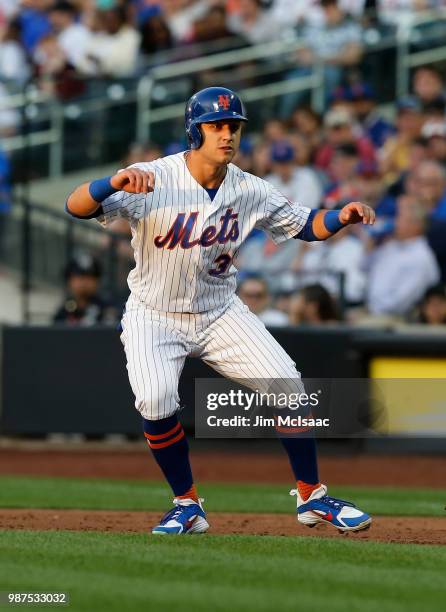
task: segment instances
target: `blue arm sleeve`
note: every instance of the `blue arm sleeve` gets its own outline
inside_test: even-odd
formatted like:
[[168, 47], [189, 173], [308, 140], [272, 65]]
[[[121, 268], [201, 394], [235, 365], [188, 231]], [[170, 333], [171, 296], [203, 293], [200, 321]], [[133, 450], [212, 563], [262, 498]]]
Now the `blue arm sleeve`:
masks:
[[102, 215], [103, 214], [103, 210], [102, 206], [98, 206], [100, 207], [93, 213], [87, 216], [80, 216], [75, 214], [70, 211], [68, 207], [66, 201], [65, 206], [65, 212], [66, 212], [71, 216], [75, 218], [87, 220], [96, 218]]
[[[92, 198], [99, 203], [106, 199], [119, 190], [111, 186], [111, 176], [95, 180], [90, 183], [89, 192]], [[81, 219], [91, 219], [99, 217], [104, 213], [102, 205], [93, 213], [87, 216], [80, 216], [73, 213], [69, 210], [66, 201], [65, 206], [65, 211], [73, 217]]]
[[307, 221], [304, 227], [294, 238], [297, 239], [309, 242], [313, 241], [317, 241], [319, 240], [315, 235], [313, 231], [313, 220], [318, 210], [312, 209], [308, 217]]
[[[326, 239], [317, 238], [313, 231], [313, 219], [319, 210], [312, 209], [309, 215], [306, 224], [299, 234], [294, 238], [309, 242], [325, 240]], [[327, 211], [324, 218], [324, 224], [326, 229], [332, 234], [336, 233], [345, 226], [345, 225], [340, 222], [339, 217], [339, 211], [336, 210], [332, 211]]]

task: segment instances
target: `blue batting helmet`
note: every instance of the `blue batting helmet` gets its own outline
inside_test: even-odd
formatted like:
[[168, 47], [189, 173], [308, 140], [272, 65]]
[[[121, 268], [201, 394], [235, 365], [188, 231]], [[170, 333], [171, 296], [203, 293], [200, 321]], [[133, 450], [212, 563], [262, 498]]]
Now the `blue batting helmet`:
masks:
[[232, 120], [247, 121], [243, 105], [239, 97], [232, 91], [226, 88], [220, 87], [210, 87], [200, 91], [193, 95], [187, 103], [185, 113], [185, 127], [187, 136], [191, 149], [196, 149], [200, 147], [202, 143], [202, 135], [198, 125], [204, 123], [232, 119]]

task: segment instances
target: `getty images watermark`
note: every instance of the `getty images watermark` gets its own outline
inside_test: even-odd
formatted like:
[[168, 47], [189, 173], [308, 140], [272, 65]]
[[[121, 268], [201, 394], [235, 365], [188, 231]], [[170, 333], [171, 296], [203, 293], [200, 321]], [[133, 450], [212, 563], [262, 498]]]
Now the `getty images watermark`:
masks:
[[[275, 392], [247, 391], [231, 389], [227, 392], [209, 392], [206, 397], [206, 408], [208, 412], [224, 412], [225, 416], [214, 414], [207, 414], [205, 418], [208, 427], [231, 428], [298, 428], [328, 428], [330, 424], [330, 418], [314, 418], [310, 411], [319, 405], [321, 390], [312, 393], [298, 392]], [[267, 416], [263, 411], [273, 408], [275, 412], [274, 416]], [[227, 415], [228, 409], [232, 409], [236, 413], [231, 416]]]
[[220, 378], [195, 378], [195, 436], [199, 438], [277, 438], [277, 433], [300, 436], [305, 428], [319, 438], [367, 438], [402, 434], [407, 435], [443, 435], [446, 430], [446, 380], [435, 381], [399, 379], [337, 378], [240, 380], [236, 382]]
[[368, 378], [304, 379], [263, 379], [232, 381], [220, 378], [195, 379], [195, 436], [200, 438], [257, 438], [276, 437], [278, 432], [287, 435], [301, 435], [302, 430], [306, 429], [319, 438], [371, 438], [391, 436], [399, 436], [421, 438], [433, 437], [446, 439], [446, 379], [372, 379]]

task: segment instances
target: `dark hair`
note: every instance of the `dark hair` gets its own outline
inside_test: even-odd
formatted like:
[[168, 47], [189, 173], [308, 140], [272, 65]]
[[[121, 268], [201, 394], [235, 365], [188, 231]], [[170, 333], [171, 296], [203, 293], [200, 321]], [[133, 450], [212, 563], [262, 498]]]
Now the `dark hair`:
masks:
[[[171, 32], [167, 23], [163, 16], [158, 14], [150, 17], [145, 20], [140, 28], [142, 34], [141, 49], [144, 54], [149, 55], [161, 51], [171, 49], [173, 46], [173, 38]], [[161, 30], [163, 33], [163, 37], [161, 41], [158, 35]]]
[[446, 287], [442, 284], [437, 284], [427, 289], [422, 299], [422, 303], [424, 303], [429, 299], [432, 297], [441, 297], [446, 299]]
[[[428, 288], [419, 303], [417, 308], [418, 316], [418, 322], [426, 324], [428, 321], [425, 315], [424, 308], [429, 300], [434, 297], [442, 298], [446, 300], [446, 287], [442, 284], [438, 284]], [[446, 323], [446, 320], [443, 320], [443, 323]]]
[[329, 292], [320, 284], [314, 284], [302, 288], [299, 292], [305, 300], [306, 302], [317, 303], [319, 318], [323, 321], [338, 320], [339, 318], [335, 301]]
[[415, 75], [416, 74], [420, 72], [425, 71], [429, 72], [435, 76], [443, 83], [444, 79], [442, 71], [437, 68], [436, 66], [432, 65], [421, 65], [423, 66], [419, 66], [415, 71]]
[[335, 147], [334, 152], [336, 154], [340, 154], [344, 156], [351, 157], [358, 157], [359, 155], [358, 148], [356, 144], [352, 143], [345, 143], [339, 145]]
[[71, 259], [67, 263], [64, 270], [64, 276], [65, 280], [69, 280], [70, 277], [74, 275], [79, 276], [92, 276], [98, 278], [100, 278], [102, 271], [99, 261], [89, 253], [78, 253]]
[[428, 143], [428, 139], [422, 136], [417, 136], [412, 140], [411, 145], [425, 147], [423, 148], [427, 147]]
[[58, 0], [56, 3], [51, 6], [48, 10], [48, 12], [52, 12], [56, 11], [63, 12], [68, 14], [73, 15], [77, 14], [78, 11], [76, 7], [67, 0]]
[[6, 40], [13, 40], [20, 43], [21, 41], [22, 25], [18, 17], [12, 19], [7, 26], [6, 33]]
[[108, 10], [110, 11], [110, 12], [115, 14], [118, 19], [124, 24], [128, 22], [128, 14], [127, 7], [124, 5], [118, 5]]
[[423, 108], [424, 113], [429, 113], [433, 114], [444, 115], [446, 107], [446, 102], [442, 98], [438, 98], [429, 102], [424, 105]]
[[315, 122], [320, 126], [322, 126], [323, 120], [323, 118], [321, 114], [316, 111], [311, 107], [306, 105], [303, 106], [300, 106], [294, 109], [293, 113], [294, 112], [300, 111], [312, 117]]

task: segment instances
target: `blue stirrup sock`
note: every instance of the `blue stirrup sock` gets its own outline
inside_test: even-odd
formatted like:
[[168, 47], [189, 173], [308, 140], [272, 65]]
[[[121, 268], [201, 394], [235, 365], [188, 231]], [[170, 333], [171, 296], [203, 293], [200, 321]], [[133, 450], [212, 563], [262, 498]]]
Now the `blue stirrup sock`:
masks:
[[296, 482], [300, 496], [305, 500], [310, 496], [312, 492], [320, 486], [318, 473], [317, 450], [314, 434], [309, 428], [301, 428], [283, 427], [276, 424], [276, 432], [287, 454]]
[[144, 435], [155, 459], [172, 489], [175, 497], [190, 497], [197, 500], [196, 490], [194, 486], [189, 457], [189, 446], [183, 429], [176, 415], [171, 416], [157, 421], [143, 419]]
[[288, 455], [289, 461], [296, 481], [301, 481], [308, 484], [319, 484], [316, 442], [314, 437], [294, 437], [280, 436], [280, 440], [284, 448]]

